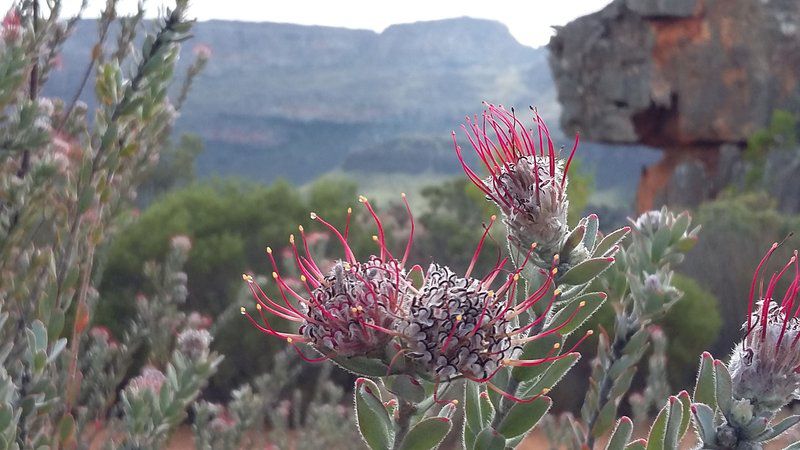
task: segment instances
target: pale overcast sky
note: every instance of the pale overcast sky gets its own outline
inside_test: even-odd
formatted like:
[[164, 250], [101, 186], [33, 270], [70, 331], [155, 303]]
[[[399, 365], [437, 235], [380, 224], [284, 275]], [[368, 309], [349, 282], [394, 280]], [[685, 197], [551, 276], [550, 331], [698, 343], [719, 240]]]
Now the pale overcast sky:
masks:
[[[391, 24], [465, 16], [492, 19], [506, 24], [517, 40], [526, 45], [537, 46], [546, 44], [552, 34], [551, 26], [562, 25], [577, 17], [596, 11], [608, 4], [610, 0], [443, 0], [402, 0], [398, 1], [370, 0], [191, 0], [191, 13], [200, 20], [217, 19], [278, 22], [366, 29], [381, 31]], [[89, 0], [88, 16], [97, 16], [106, 0]], [[80, 0], [62, 0], [65, 14], [73, 14], [80, 4]], [[150, 13], [154, 14], [161, 6], [169, 3], [162, 0], [147, 0], [146, 4]], [[134, 10], [138, 0], [120, 0], [120, 9], [124, 11]], [[7, 8], [13, 0], [0, 0], [0, 4]]]

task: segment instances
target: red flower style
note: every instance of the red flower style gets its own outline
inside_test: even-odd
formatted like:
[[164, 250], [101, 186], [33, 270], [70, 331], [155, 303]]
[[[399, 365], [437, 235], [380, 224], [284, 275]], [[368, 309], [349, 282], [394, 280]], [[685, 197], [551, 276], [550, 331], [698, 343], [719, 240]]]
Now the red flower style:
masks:
[[[397, 334], [394, 330], [396, 321], [403, 314], [408, 282], [404, 268], [413, 240], [414, 223], [404, 194], [403, 198], [411, 223], [411, 232], [402, 259], [395, 258], [386, 246], [383, 225], [367, 199], [362, 196], [358, 199], [367, 209], [374, 219], [378, 232], [374, 239], [380, 247], [379, 255], [374, 255], [363, 262], [357, 260], [348, 242], [351, 211], [349, 209], [344, 232], [340, 231], [315, 213], [311, 213], [311, 218], [326, 227], [344, 248], [344, 258], [336, 262], [330, 271], [323, 273], [309, 250], [309, 241], [302, 226], [298, 228], [304, 252], [299, 251], [293, 234], [290, 238], [290, 243], [304, 292], [293, 289], [280, 274], [270, 248], [266, 250], [274, 269], [273, 276], [282, 299], [276, 301], [266, 294], [250, 275], [244, 275], [256, 301], [260, 322], [242, 307], [241, 312], [262, 332], [287, 340], [306, 361], [318, 361], [331, 357], [369, 356], [384, 351], [388, 342]], [[266, 313], [300, 324], [298, 333], [279, 332], [271, 325]], [[295, 343], [307, 343], [324, 355], [320, 358], [307, 358]]]
[[468, 116], [462, 129], [489, 175], [483, 179], [467, 163], [456, 138], [456, 132], [452, 133], [455, 148], [461, 164], [468, 178], [492, 201], [502, 210], [509, 233], [509, 240], [523, 252], [533, 241], [539, 244], [539, 253], [549, 259], [557, 250], [568, 229], [567, 221], [568, 203], [566, 195], [567, 174], [579, 142], [578, 135], [566, 162], [556, 151], [548, 129], [541, 117], [534, 109], [535, 131], [526, 129], [513, 110], [509, 112], [501, 106], [488, 105], [480, 120], [476, 114], [472, 119]]

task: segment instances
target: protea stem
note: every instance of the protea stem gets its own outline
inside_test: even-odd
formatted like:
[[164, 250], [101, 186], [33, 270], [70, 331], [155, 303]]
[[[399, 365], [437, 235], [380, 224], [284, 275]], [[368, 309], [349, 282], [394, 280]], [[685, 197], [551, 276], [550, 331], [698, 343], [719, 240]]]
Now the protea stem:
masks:
[[[634, 334], [635, 334], [643, 327], [639, 322], [635, 322], [632, 326], [626, 326], [626, 330], [617, 330], [614, 341], [609, 350], [608, 362], [608, 368], [603, 372], [603, 376], [599, 384], [597, 408], [591, 414], [586, 424], [587, 428], [586, 439], [582, 447], [590, 449], [594, 448], [595, 438], [591, 431], [595, 425], [604, 406], [610, 400], [610, 396], [614, 383], [613, 378], [609, 376], [609, 370], [622, 356], [623, 350]], [[617, 323], [626, 323], [623, 321], [617, 320]]]
[[398, 417], [396, 421], [396, 427], [394, 441], [392, 448], [392, 450], [399, 450], [404, 439], [410, 427], [410, 423], [412, 416], [417, 412], [417, 407], [412, 403], [398, 396], [396, 398], [398, 402]]

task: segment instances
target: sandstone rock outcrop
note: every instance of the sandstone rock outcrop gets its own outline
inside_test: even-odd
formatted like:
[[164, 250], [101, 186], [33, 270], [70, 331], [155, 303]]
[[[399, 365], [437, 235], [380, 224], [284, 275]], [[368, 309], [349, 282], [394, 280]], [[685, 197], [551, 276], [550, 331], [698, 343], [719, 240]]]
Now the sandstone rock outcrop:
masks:
[[731, 144], [741, 147], [748, 136], [767, 124], [774, 108], [800, 111], [800, 0], [616, 0], [601, 11], [578, 19], [559, 29], [549, 44], [551, 65], [563, 108], [561, 122], [566, 131], [578, 131], [591, 140], [616, 143], [642, 143], [665, 150], [665, 158], [655, 166], [644, 170], [638, 197], [638, 209], [646, 209], [668, 200], [686, 204], [697, 203], [697, 192], [698, 178], [702, 197], [713, 196], [726, 182], [728, 157], [721, 157], [721, 146]]

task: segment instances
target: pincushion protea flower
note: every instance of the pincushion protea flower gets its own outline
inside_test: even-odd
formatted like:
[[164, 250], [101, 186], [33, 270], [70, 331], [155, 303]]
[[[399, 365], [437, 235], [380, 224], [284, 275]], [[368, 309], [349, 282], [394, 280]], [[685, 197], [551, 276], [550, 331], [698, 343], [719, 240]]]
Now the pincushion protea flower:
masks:
[[[765, 290], [759, 292], [759, 301], [754, 301], [755, 288], [762, 269], [779, 245], [775, 242], [759, 264], [753, 278], [750, 291], [747, 322], [742, 326], [746, 334], [743, 342], [734, 349], [729, 366], [733, 384], [733, 392], [736, 397], [750, 400], [756, 409], [769, 412], [777, 411], [793, 399], [800, 398], [800, 348], [798, 344], [800, 337], [800, 311], [797, 307], [797, 297], [800, 290], [800, 269], [796, 250], [787, 264], [778, 272], [771, 274]], [[788, 271], [795, 273], [789, 286], [781, 297], [775, 297], [776, 285]], [[761, 283], [763, 289], [763, 277]]]
[[[395, 334], [395, 322], [405, 309], [405, 291], [409, 283], [404, 268], [412, 244], [414, 225], [408, 204], [403, 194], [403, 198], [411, 223], [411, 233], [402, 259], [397, 259], [387, 250], [382, 223], [366, 198], [360, 197], [360, 202], [365, 205], [377, 225], [378, 233], [374, 238], [380, 247], [379, 256], [372, 255], [364, 262], [358, 261], [348, 243], [349, 224], [352, 210], [348, 210], [346, 230], [341, 232], [316, 214], [311, 212], [311, 218], [327, 227], [341, 244], [344, 251], [344, 258], [336, 262], [330, 271], [324, 274], [311, 254], [303, 226], [299, 227], [304, 254], [298, 250], [293, 234], [289, 239], [304, 292], [298, 292], [289, 285], [280, 274], [271, 249], [266, 250], [274, 269], [273, 276], [280, 294], [280, 300], [275, 300], [265, 293], [250, 275], [243, 275], [255, 299], [260, 322], [242, 306], [241, 311], [261, 332], [284, 339], [307, 361], [317, 361], [332, 357], [371, 356], [382, 352]], [[271, 324], [266, 313], [300, 324], [298, 333], [277, 331]], [[295, 343], [307, 343], [324, 355], [320, 358], [307, 358]]]
[[534, 111], [535, 132], [529, 132], [516, 116], [513, 109], [509, 112], [501, 106], [488, 104], [480, 119], [467, 117], [462, 129], [488, 172], [488, 176], [482, 179], [466, 162], [456, 139], [456, 132], [452, 133], [456, 152], [465, 172], [472, 182], [492, 201], [501, 209], [508, 232], [509, 241], [524, 253], [532, 242], [537, 242], [540, 260], [546, 263], [552, 255], [559, 252], [562, 242], [568, 231], [567, 217], [568, 203], [566, 192], [568, 170], [578, 144], [578, 136], [566, 162], [556, 152], [548, 130], [540, 116]]
[[[521, 269], [510, 272], [506, 280], [494, 291], [490, 287], [509, 259], [499, 259], [493, 269], [481, 280], [470, 276], [490, 227], [496, 219], [493, 215], [492, 220], [486, 229], [466, 273], [461, 277], [448, 268], [434, 263], [425, 271], [423, 286], [410, 298], [407, 318], [398, 322], [401, 339], [408, 357], [415, 361], [437, 381], [447, 381], [462, 376], [470, 380], [486, 384], [489, 388], [516, 401], [525, 402], [535, 399], [520, 399], [497, 388], [490, 381], [499, 370], [507, 366], [532, 366], [550, 362], [565, 356], [550, 356], [535, 360], [518, 360], [524, 343], [556, 333], [574, 318], [574, 314], [563, 323], [544, 332], [533, 333], [544, 319], [560, 292], [553, 293], [545, 310], [538, 318], [524, 325], [520, 325], [518, 317], [548, 295], [557, 269], [552, 268], [550, 272], [542, 270], [547, 280], [540, 288], [516, 304], [516, 291]], [[521, 268], [525, 266], [536, 246], [531, 244]], [[580, 344], [591, 331], [574, 346]]]

